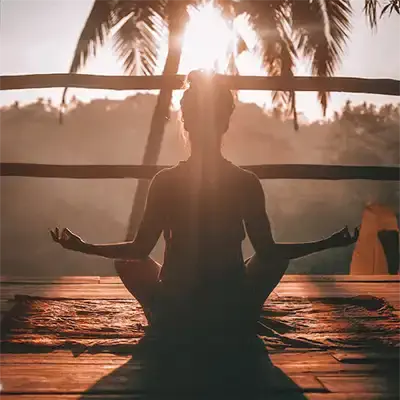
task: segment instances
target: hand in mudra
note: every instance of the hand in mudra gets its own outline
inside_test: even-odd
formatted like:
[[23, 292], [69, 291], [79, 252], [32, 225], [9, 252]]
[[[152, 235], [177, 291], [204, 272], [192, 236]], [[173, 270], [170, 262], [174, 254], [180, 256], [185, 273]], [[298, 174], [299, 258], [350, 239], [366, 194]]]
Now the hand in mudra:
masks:
[[351, 245], [357, 241], [359, 234], [359, 227], [355, 228], [353, 235], [351, 235], [347, 226], [346, 225], [343, 229], [337, 232], [330, 236], [328, 240], [329, 240], [332, 247], [339, 247]]
[[84, 245], [84, 241], [80, 237], [69, 230], [70, 229], [64, 228], [61, 233], [57, 226], [54, 230], [50, 230], [51, 238], [57, 243], [58, 243], [64, 248], [72, 250], [79, 251], [82, 247]]

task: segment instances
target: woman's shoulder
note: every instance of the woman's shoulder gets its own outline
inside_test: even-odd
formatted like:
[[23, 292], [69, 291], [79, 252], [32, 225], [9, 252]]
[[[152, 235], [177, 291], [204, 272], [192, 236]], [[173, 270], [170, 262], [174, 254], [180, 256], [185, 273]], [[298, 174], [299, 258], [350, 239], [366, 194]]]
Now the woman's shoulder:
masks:
[[153, 178], [153, 181], [155, 181], [159, 183], [164, 182], [170, 181], [172, 179], [176, 178], [176, 177], [180, 172], [182, 168], [182, 162], [180, 162], [175, 165], [170, 167], [166, 167], [162, 169], [158, 172], [156, 174]]
[[256, 174], [251, 171], [248, 170], [233, 163], [229, 162], [232, 173], [239, 179], [243, 181], [243, 183], [248, 184], [253, 184], [259, 182], [259, 179]]

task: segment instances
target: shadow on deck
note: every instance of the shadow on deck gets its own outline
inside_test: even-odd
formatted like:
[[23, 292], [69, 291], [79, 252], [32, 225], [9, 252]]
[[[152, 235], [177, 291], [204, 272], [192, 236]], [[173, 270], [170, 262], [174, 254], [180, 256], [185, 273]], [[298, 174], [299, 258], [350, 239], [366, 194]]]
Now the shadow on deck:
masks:
[[131, 299], [116, 277], [66, 277], [53, 280], [21, 278], [2, 278], [1, 288], [2, 326], [1, 370], [2, 398], [7, 400], [50, 399], [61, 400], [84, 399], [98, 400], [171, 398], [288, 399], [397, 399], [399, 391], [399, 276], [292, 276], [285, 277], [266, 304], [261, 320], [260, 333], [261, 341], [246, 348], [223, 344], [213, 346], [198, 341], [176, 347], [164, 340], [160, 346], [139, 341], [143, 336], [143, 314], [135, 301]]
[[[214, 348], [198, 345], [192, 349], [179, 348], [171, 348], [158, 354], [134, 354], [131, 359], [108, 375], [100, 379], [83, 394], [79, 399], [91, 399], [93, 394], [121, 394], [128, 392], [146, 394], [146, 399], [170, 398], [235, 399], [275, 399], [278, 395], [293, 399], [305, 399], [302, 387], [298, 385], [281, 370], [273, 365], [264, 349], [248, 351], [242, 348], [226, 347], [224, 352], [222, 345]], [[307, 390], [326, 392], [316, 381], [316, 385]]]

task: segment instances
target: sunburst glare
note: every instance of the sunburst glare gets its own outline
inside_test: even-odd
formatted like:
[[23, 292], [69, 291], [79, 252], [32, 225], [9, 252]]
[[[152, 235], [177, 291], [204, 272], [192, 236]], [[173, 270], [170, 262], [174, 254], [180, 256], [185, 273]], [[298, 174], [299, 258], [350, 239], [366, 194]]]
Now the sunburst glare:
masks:
[[[257, 36], [249, 25], [245, 16], [241, 16], [230, 23], [224, 19], [221, 10], [211, 2], [199, 7], [191, 7], [189, 11], [190, 19], [183, 38], [182, 56], [179, 70], [179, 74], [185, 74], [195, 69], [201, 69], [212, 70], [219, 73], [230, 73], [229, 64], [233, 57], [237, 69], [240, 74], [262, 76], [266, 74], [262, 67], [262, 62], [257, 50]], [[271, 106], [270, 96], [263, 91], [240, 91], [237, 98], [242, 101], [255, 103], [262, 107]], [[237, 54], [239, 35], [243, 38], [249, 51]], [[182, 91], [175, 91], [173, 95], [173, 108], [178, 110]]]
[[[230, 74], [229, 64], [233, 56], [237, 70], [240, 75], [267, 76], [267, 74], [263, 66], [257, 34], [250, 25], [246, 16], [242, 15], [231, 21], [224, 19], [222, 11], [211, 2], [198, 7], [191, 6], [188, 11], [190, 17], [182, 39], [182, 53], [179, 70], [179, 74], [186, 74], [195, 69], [203, 69]], [[115, 56], [111, 55], [111, 48], [99, 52], [82, 72], [114, 75], [118, 75], [117, 71], [121, 66], [121, 62], [116, 60]], [[309, 121], [313, 121], [322, 117], [320, 108], [316, 99], [316, 94], [309, 92], [298, 92], [297, 97], [297, 108], [299, 115], [303, 115]], [[261, 90], [245, 91], [238, 91], [238, 100], [243, 102], [254, 103], [263, 108], [270, 109], [272, 105], [270, 92]], [[157, 65], [154, 74], [161, 75], [168, 51], [168, 31], [166, 26], [162, 36]], [[98, 91], [77, 90], [73, 91], [84, 101], [104, 93], [111, 98], [125, 98], [128, 92]], [[309, 67], [299, 59], [296, 68], [296, 75], [310, 75]], [[178, 90], [173, 92], [172, 105], [173, 109], [178, 110], [183, 91]], [[239, 54], [236, 53], [240, 38], [244, 39], [247, 49]], [[151, 91], [156, 95], [159, 91]]]
[[[249, 24], [247, 17], [243, 14], [231, 22], [225, 20], [220, 9], [214, 6], [213, 2], [209, 2], [201, 7], [191, 7], [189, 11], [190, 19], [183, 38], [182, 56], [179, 70], [179, 74], [186, 74], [195, 69], [205, 69], [213, 70], [219, 73], [233, 73], [229, 69], [229, 62], [233, 56], [236, 68], [241, 75], [247, 75], [266, 76], [259, 47], [258, 36]], [[298, 114], [304, 116], [309, 122], [321, 118], [321, 111], [316, 99], [316, 93], [297, 93], [297, 104]], [[254, 103], [263, 108], [272, 108], [272, 103], [270, 92], [252, 90], [254, 91], [238, 91], [238, 99], [243, 102]], [[309, 67], [298, 59], [295, 72], [304, 75], [309, 75]], [[172, 105], [174, 109], [178, 109], [182, 91], [174, 91]], [[246, 44], [247, 50], [237, 55], [239, 37], [243, 38]]]
[[237, 38], [233, 29], [223, 17], [220, 10], [214, 7], [211, 2], [199, 8], [189, 8], [190, 19], [184, 34], [181, 65], [181, 71], [185, 73], [198, 68], [213, 70], [220, 73], [226, 72], [228, 65], [230, 52], [234, 51]]
[[[203, 69], [220, 73], [226, 73], [228, 67], [230, 55], [235, 53], [237, 38], [234, 28], [223, 17], [221, 11], [211, 2], [199, 7], [190, 7], [189, 12], [190, 18], [184, 34], [183, 40], [182, 55], [180, 64], [179, 73], [186, 74], [195, 69]], [[173, 95], [173, 108], [179, 108], [179, 102], [182, 95], [181, 91], [175, 91]]]

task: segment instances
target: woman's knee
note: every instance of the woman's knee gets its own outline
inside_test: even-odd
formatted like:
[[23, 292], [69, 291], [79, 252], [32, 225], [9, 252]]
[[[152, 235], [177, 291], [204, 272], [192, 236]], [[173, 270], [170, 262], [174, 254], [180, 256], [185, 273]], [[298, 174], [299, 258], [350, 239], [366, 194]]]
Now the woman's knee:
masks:
[[273, 258], [266, 260], [261, 260], [255, 253], [253, 256], [246, 260], [246, 266], [249, 271], [261, 272], [263, 271], [267, 272], [278, 271], [286, 270], [289, 264], [289, 260], [284, 258], [276, 259], [278, 258]]
[[141, 268], [143, 264], [143, 260], [134, 260], [130, 261], [124, 260], [115, 260], [114, 262], [114, 266], [117, 272], [120, 273], [124, 273], [132, 270], [135, 269]]
[[122, 260], [117, 260], [114, 262], [114, 266], [117, 272], [121, 277], [128, 276], [132, 277], [133, 276], [149, 279], [157, 280], [160, 272], [160, 265], [149, 257], [142, 260], [128, 260], [130, 261]]

